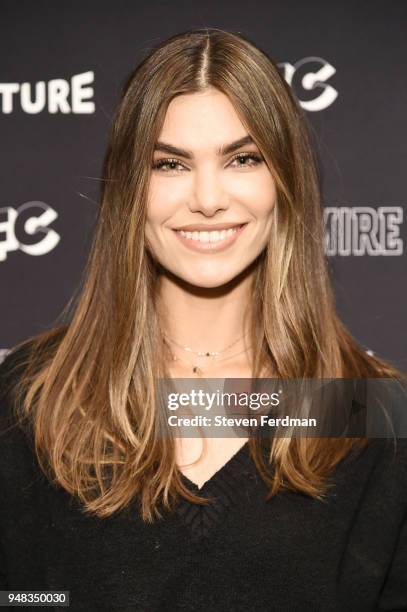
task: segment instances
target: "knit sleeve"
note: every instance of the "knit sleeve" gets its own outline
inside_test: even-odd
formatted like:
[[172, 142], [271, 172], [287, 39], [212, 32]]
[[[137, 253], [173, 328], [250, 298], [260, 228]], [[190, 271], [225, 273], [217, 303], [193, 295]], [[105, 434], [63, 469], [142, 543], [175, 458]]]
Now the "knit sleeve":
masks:
[[14, 426], [14, 413], [13, 409], [14, 403], [14, 384], [18, 381], [21, 370], [21, 365], [24, 361], [26, 353], [20, 349], [16, 350], [12, 349], [0, 360], [0, 449], [2, 449], [2, 436], [7, 434], [7, 429], [12, 423]]
[[390, 568], [380, 596], [377, 610], [391, 612], [407, 610], [407, 514], [401, 528], [397, 544]]
[[2, 550], [0, 548], [0, 590], [8, 590], [8, 584], [5, 565], [4, 558], [4, 554]]
[[[4, 483], [3, 475], [10, 471], [10, 458], [16, 459], [13, 452], [14, 447], [14, 443], [16, 439], [13, 433], [16, 423], [14, 408], [13, 394], [14, 384], [19, 378], [21, 372], [25, 365], [27, 356], [27, 347], [19, 348], [13, 348], [6, 353], [2, 352], [0, 359], [0, 490], [7, 491], [7, 484]], [[8, 573], [4, 544], [4, 526], [0, 508], [0, 590], [9, 590]]]

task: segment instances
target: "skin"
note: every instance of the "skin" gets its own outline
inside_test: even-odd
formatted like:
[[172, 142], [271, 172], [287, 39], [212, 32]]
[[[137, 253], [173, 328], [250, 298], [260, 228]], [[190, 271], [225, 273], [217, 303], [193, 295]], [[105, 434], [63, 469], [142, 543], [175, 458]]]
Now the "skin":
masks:
[[[250, 286], [256, 258], [267, 245], [276, 198], [275, 182], [269, 169], [255, 143], [247, 144], [226, 155], [218, 155], [217, 150], [249, 134], [228, 97], [218, 90], [211, 88], [204, 92], [178, 96], [170, 102], [158, 141], [170, 144], [178, 148], [190, 151], [192, 159], [155, 150], [148, 199], [147, 221], [145, 231], [148, 248], [164, 269], [159, 288], [159, 308], [166, 334], [182, 345], [197, 351], [220, 351], [244, 334], [243, 319], [245, 309], [250, 307]], [[170, 373], [176, 377], [191, 377], [191, 363], [202, 366], [207, 377], [251, 377], [251, 355], [246, 338], [242, 338], [230, 349], [219, 357], [231, 356], [225, 360], [193, 356], [174, 346], [170, 347], [180, 360], [170, 364]], [[193, 252], [184, 246], [174, 232], [174, 228], [196, 223], [212, 224], [235, 221], [248, 224], [241, 236], [226, 250], [216, 253]], [[208, 475], [224, 464], [225, 456], [233, 454], [243, 439], [237, 438], [211, 454], [212, 463], [201, 464], [200, 471], [188, 472], [188, 478], [193, 475], [197, 484], [206, 480]], [[260, 156], [260, 162], [250, 159], [240, 161], [234, 157], [240, 153], [251, 153]], [[168, 158], [178, 160], [160, 168], [154, 168], [155, 163]]]
[[[274, 179], [257, 146], [253, 143], [241, 147], [232, 153], [222, 156], [217, 156], [217, 149], [246, 136], [247, 132], [228, 97], [218, 90], [211, 88], [204, 92], [176, 97], [169, 105], [158, 140], [192, 152], [192, 159], [155, 150], [149, 192], [146, 230], [145, 234], [150, 250], [165, 270], [160, 283], [160, 300], [168, 334], [182, 344], [197, 350], [221, 350], [245, 332], [242, 326], [244, 309], [250, 304], [250, 283], [253, 272], [253, 262], [266, 246], [272, 222], [272, 212], [276, 199], [276, 191]], [[212, 224], [233, 221], [249, 223], [240, 237], [226, 250], [216, 253], [201, 253], [190, 251], [180, 242], [173, 229], [193, 223]], [[250, 159], [243, 161], [233, 159], [237, 154], [246, 152], [260, 155], [260, 163]], [[155, 163], [170, 158], [179, 161], [154, 169]], [[234, 345], [234, 352], [243, 345]]]

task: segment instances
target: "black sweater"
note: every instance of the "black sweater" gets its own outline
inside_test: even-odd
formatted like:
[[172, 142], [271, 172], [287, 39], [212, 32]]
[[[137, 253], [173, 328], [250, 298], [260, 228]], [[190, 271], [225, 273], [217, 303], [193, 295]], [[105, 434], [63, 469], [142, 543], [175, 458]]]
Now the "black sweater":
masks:
[[[38, 467], [29, 438], [16, 426], [0, 437], [0, 543], [1, 549], [0, 590], [70, 590], [70, 610], [118, 610], [150, 612], [197, 611], [322, 611], [407, 610], [407, 441], [399, 438], [396, 456], [392, 441], [374, 439], [362, 453], [353, 453], [338, 465], [330, 480], [333, 485], [324, 503], [297, 493], [285, 491], [265, 502], [266, 487], [256, 470], [246, 444], [199, 490], [217, 500], [209, 507], [196, 506], [181, 498], [175, 511], [154, 524], [145, 524], [138, 515], [135, 504], [107, 519], [100, 519], [84, 514], [78, 501], [63, 490], [50, 484]], [[0, 428], [2, 432], [14, 419], [10, 395], [4, 391], [4, 381], [12, 381], [10, 366], [18, 362], [18, 352], [6, 357], [0, 368], [3, 391], [0, 395]], [[191, 489], [199, 488], [182, 476]]]

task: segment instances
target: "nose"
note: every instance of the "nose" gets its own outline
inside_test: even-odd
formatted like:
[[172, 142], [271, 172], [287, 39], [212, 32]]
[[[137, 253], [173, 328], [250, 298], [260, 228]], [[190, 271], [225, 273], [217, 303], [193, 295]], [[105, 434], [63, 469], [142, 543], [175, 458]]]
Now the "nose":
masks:
[[228, 209], [229, 205], [229, 199], [226, 191], [217, 171], [212, 168], [201, 169], [195, 174], [191, 196], [189, 202], [189, 207], [192, 212], [200, 212], [208, 217], [214, 216], [217, 212]]

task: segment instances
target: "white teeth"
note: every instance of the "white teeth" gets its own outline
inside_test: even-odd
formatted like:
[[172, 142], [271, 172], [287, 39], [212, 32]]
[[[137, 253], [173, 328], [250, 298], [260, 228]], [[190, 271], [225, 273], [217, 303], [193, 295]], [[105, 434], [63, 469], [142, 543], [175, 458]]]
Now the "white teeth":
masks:
[[179, 230], [179, 233], [183, 236], [196, 241], [205, 242], [203, 243], [212, 242], [219, 242], [229, 237], [237, 231], [237, 227], [226, 230], [216, 231], [192, 231], [194, 232]]

